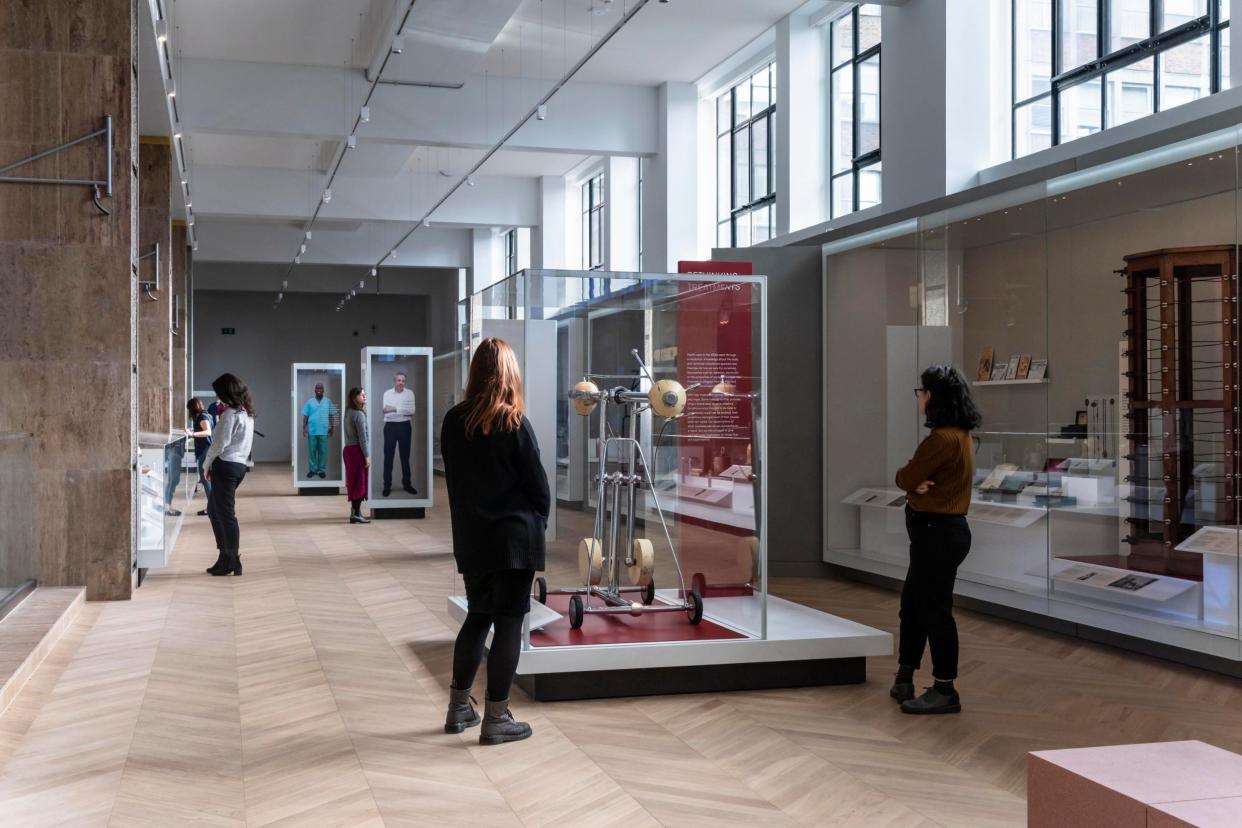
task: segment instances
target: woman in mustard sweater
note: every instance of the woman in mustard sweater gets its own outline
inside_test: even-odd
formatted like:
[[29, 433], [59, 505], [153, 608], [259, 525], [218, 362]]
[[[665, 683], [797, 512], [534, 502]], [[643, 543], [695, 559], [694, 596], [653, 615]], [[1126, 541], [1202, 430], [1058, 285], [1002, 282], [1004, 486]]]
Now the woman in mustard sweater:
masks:
[[[910, 542], [909, 567], [901, 595], [898, 670], [890, 694], [908, 714], [960, 713], [960, 698], [954, 686], [958, 664], [958, 636], [953, 614], [953, 590], [958, 568], [970, 551], [971, 534], [966, 517], [970, 505], [974, 470], [974, 447], [971, 433], [982, 421], [965, 376], [952, 366], [934, 365], [924, 371], [915, 393], [929, 433], [918, 447], [913, 458], [896, 473], [896, 486], [907, 492], [906, 525]], [[916, 699], [913, 677], [929, 644], [935, 683]]]

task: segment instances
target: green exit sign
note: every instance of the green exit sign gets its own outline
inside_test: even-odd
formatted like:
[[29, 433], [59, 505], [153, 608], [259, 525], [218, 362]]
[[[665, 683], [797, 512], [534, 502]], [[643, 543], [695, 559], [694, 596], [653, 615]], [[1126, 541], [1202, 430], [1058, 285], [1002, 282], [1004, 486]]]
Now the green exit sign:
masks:
[[222, 327], [221, 331], [223, 335], [235, 335], [236, 329], [232, 327]]

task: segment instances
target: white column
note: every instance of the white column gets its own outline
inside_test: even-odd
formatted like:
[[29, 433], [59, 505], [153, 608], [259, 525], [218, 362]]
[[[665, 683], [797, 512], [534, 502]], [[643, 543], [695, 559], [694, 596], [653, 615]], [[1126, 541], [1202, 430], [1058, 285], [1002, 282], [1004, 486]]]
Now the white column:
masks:
[[777, 99], [774, 154], [776, 198], [775, 235], [781, 235], [808, 227], [828, 220], [828, 160], [827, 153], [828, 107], [827, 74], [823, 30], [810, 25], [813, 10], [803, 9], [781, 20], [776, 27], [776, 73]]
[[539, 226], [533, 230], [531, 245], [531, 266], [537, 269], [561, 269], [571, 266], [567, 259], [567, 186], [565, 178], [560, 176], [544, 176], [539, 179]]
[[472, 292], [476, 292], [493, 284], [502, 278], [503, 256], [499, 248], [497, 236], [491, 228], [474, 228], [472, 232]]
[[607, 228], [605, 232], [605, 270], [618, 272], [638, 272], [639, 225], [638, 184], [638, 159], [634, 157], [613, 157], [606, 159], [605, 168], [606, 220]]
[[657, 155], [649, 160], [645, 170], [643, 193], [643, 219], [644, 269], [651, 272], [675, 272], [678, 260], [701, 258], [699, 239], [699, 102], [696, 85], [688, 83], [665, 83], [658, 89]]

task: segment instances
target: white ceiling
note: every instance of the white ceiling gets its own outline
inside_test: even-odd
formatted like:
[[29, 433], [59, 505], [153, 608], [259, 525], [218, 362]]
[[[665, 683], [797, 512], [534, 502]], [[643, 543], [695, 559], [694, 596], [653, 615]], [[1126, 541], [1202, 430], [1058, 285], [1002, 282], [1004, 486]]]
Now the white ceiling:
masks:
[[373, 4], [382, 4], [384, 0], [177, 0], [172, 6], [173, 41], [179, 57], [328, 66], [365, 66], [369, 57], [358, 44], [366, 17]]
[[194, 132], [186, 137], [185, 142], [188, 159], [192, 165], [204, 165], [277, 168], [281, 169], [326, 171], [336, 149], [337, 141], [293, 136], [246, 135]]

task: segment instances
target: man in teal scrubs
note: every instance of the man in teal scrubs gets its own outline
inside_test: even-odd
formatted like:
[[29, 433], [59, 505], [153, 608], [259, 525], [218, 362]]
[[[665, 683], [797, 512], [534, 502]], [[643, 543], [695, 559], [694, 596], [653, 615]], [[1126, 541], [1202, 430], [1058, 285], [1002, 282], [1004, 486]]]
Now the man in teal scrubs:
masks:
[[318, 477], [325, 478], [329, 438], [333, 435], [338, 413], [336, 407], [330, 399], [324, 396], [324, 384], [317, 383], [314, 390], [316, 395], [306, 402], [303, 409], [303, 434], [308, 442], [308, 478]]

